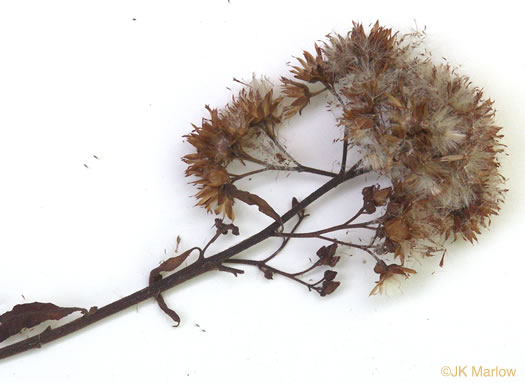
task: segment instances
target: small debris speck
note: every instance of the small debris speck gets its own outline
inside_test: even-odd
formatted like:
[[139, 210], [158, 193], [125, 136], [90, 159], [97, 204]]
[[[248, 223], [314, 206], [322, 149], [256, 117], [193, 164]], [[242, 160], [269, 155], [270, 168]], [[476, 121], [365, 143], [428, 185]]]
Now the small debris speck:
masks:
[[180, 246], [181, 239], [180, 235], [177, 235], [176, 244], [175, 254], [176, 253], [177, 253], [179, 249], [179, 244]]

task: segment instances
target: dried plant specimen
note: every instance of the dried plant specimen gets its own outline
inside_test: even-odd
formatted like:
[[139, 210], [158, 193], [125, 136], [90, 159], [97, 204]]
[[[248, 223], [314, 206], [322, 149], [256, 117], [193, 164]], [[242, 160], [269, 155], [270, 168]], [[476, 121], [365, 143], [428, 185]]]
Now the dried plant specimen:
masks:
[[[324, 296], [333, 293], [341, 284], [336, 279], [340, 247], [346, 247], [365, 252], [374, 260], [374, 270], [380, 278], [371, 289], [370, 295], [383, 292], [396, 277], [406, 278], [417, 271], [406, 263], [413, 258], [443, 254], [446, 244], [461, 238], [473, 242], [498, 211], [505, 192], [498, 157], [504, 150], [491, 101], [463, 75], [448, 65], [436, 65], [429, 56], [421, 52], [422, 33], [400, 35], [376, 23], [368, 30], [356, 23], [347, 35], [329, 35], [324, 43], [315, 44], [312, 52], [304, 52], [278, 86], [265, 77], [244, 83], [241, 90], [222, 108], [206, 107], [209, 115], [185, 137], [195, 150], [182, 159], [187, 164], [186, 175], [196, 187], [196, 204], [217, 215], [214, 222], [215, 232], [204, 248], [192, 247], [151, 270], [148, 287], [98, 309], [60, 308], [51, 304], [37, 302], [17, 307], [1, 316], [0, 329], [6, 338], [48, 319], [57, 319], [77, 310], [83, 314], [78, 319], [1, 349], [0, 357], [6, 357], [41, 345], [68, 334], [149, 298], [155, 298], [160, 308], [179, 325], [180, 317], [163, 299], [162, 292], [199, 275], [213, 271], [225, 271], [236, 275], [244, 273], [242, 267], [255, 266], [268, 280], [280, 275]], [[284, 122], [292, 124], [311, 103], [313, 97], [326, 97], [328, 106], [336, 116], [341, 135], [333, 142], [341, 153], [339, 167], [336, 172], [299, 163], [281, 141], [279, 132]], [[362, 206], [339, 224], [308, 232], [299, 231], [300, 225], [310, 212], [307, 208], [315, 201], [345, 182], [356, 179], [367, 172], [389, 178], [391, 186], [361, 185]], [[326, 179], [325, 183], [301, 200], [290, 195], [291, 209], [281, 213], [253, 191], [240, 188], [238, 180], [268, 172], [289, 172], [310, 173]], [[208, 254], [209, 246], [225, 235], [239, 236], [242, 230], [235, 225], [235, 211], [244, 205], [254, 206], [273, 221], [267, 227], [229, 248], [214, 254]], [[315, 238], [321, 242], [320, 248], [312, 249], [312, 264], [305, 269], [289, 272], [274, 266], [272, 262], [289, 242], [302, 238]], [[243, 257], [243, 251], [267, 239], [279, 237], [282, 244], [272, 253], [256, 260]], [[347, 239], [346, 231], [365, 230], [373, 234], [369, 242], [352, 242]], [[357, 151], [361, 159], [352, 165], [347, 163], [349, 150]], [[181, 266], [194, 251], [198, 254], [197, 260], [186, 267]], [[321, 277], [313, 281], [306, 276], [317, 271]], [[247, 169], [244, 173], [232, 172], [234, 167]]]

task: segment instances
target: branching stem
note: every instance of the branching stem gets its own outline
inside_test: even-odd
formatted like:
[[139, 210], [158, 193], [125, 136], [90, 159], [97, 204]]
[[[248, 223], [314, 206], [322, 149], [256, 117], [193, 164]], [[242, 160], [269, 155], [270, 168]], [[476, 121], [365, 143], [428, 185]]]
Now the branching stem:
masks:
[[[210, 257], [199, 257], [195, 262], [172, 274], [146, 287], [127, 296], [99, 308], [92, 308], [88, 313], [77, 319], [52, 329], [47, 330], [39, 334], [0, 349], [0, 360], [35, 348], [39, 348], [43, 345], [66, 336], [102, 320], [148, 299], [155, 298], [160, 293], [194, 278], [214, 270], [220, 270], [224, 261], [269, 238], [284, 224], [312, 203], [341, 184], [366, 172], [366, 170], [356, 165], [344, 173], [334, 176], [304, 199], [300, 201], [281, 217], [281, 222], [274, 222], [259, 232], [233, 246]], [[302, 283], [308, 286], [307, 282]]]
[[336, 231], [351, 229], [360, 229], [377, 230], [377, 228], [368, 225], [373, 224], [380, 222], [376, 219], [367, 222], [354, 224], [346, 224], [337, 225], [327, 228], [311, 232], [295, 233], [277, 233], [273, 235], [279, 237], [294, 238], [315, 238], [320, 235]]

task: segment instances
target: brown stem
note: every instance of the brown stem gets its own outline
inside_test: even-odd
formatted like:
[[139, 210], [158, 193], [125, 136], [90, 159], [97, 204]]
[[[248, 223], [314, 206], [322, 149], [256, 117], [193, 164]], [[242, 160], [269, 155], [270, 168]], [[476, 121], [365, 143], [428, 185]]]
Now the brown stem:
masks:
[[[341, 164], [340, 173], [344, 173], [346, 169], [346, 166], [348, 150], [349, 146], [347, 136], [348, 132], [346, 126], [344, 130], [343, 145], [342, 157]], [[338, 101], [343, 109], [344, 111], [345, 105], [345, 104], [341, 97], [337, 92], [333, 84], [325, 84], [326, 88], [329, 89], [332, 94]]]
[[346, 169], [347, 156], [348, 152], [348, 141], [346, 137], [346, 131], [347, 129], [345, 127], [345, 136], [343, 139], [343, 150], [341, 164], [340, 173], [344, 173]]
[[314, 97], [324, 92], [330, 88], [326, 87], [324, 88], [314, 92], [310, 92], [310, 98], [313, 97]]
[[275, 165], [266, 162], [255, 158], [251, 156], [242, 150], [240, 150], [240, 154], [243, 160], [255, 163], [264, 166], [268, 170], [284, 171], [288, 171], [305, 172], [320, 175], [331, 177], [337, 176], [339, 174], [319, 169], [310, 167], [303, 165], [292, 159], [292, 161], [297, 165], [292, 167]]
[[273, 235], [277, 237], [298, 238], [315, 238], [320, 235], [336, 231], [344, 230], [349, 229], [362, 229], [377, 230], [377, 228], [368, 226], [370, 224], [377, 223], [376, 220], [355, 224], [343, 224], [334, 226], [320, 230], [311, 232], [295, 233], [277, 233]]
[[371, 246], [360, 245], [342, 241], [320, 235], [317, 238], [333, 243], [334, 243], [345, 246], [355, 248], [362, 250], [366, 252], [374, 258], [377, 261], [381, 260], [368, 248]]
[[345, 222], [345, 224], [350, 224], [352, 222], [365, 212], [365, 208], [363, 206], [361, 209], [357, 211], [355, 215]]
[[146, 300], [155, 297], [160, 293], [189, 280], [213, 270], [220, 270], [224, 261], [261, 242], [271, 237], [282, 225], [319, 198], [344, 182], [365, 173], [365, 169], [354, 166], [349, 171], [332, 178], [304, 199], [298, 203], [281, 217], [281, 222], [274, 222], [259, 232], [233, 246], [210, 257], [201, 257], [192, 264], [157, 282], [118, 300], [97, 309], [93, 309], [88, 313], [77, 319], [55, 328], [47, 330], [39, 334], [0, 349], [0, 359], [15, 355], [34, 348], [40, 348], [42, 345], [61, 338], [86, 327]]
[[238, 259], [229, 259], [224, 262], [235, 264], [248, 265], [257, 267], [263, 271], [267, 271], [273, 274], [281, 275], [294, 281], [306, 286], [310, 290], [314, 288], [315, 284], [311, 284], [302, 280], [296, 277], [318, 266], [317, 264], [304, 271], [297, 273], [289, 273], [284, 271], [268, 265], [263, 261], [254, 260]]
[[[290, 239], [290, 237], [285, 237], [282, 242], [279, 248], [273, 253], [262, 261], [263, 262], [265, 263], [269, 261], [278, 255], [284, 248], [287, 244]], [[299, 219], [298, 220], [294, 226], [291, 231], [291, 233], [294, 233], [303, 220], [307, 215], [303, 214], [302, 215], [300, 211], [298, 214]]]
[[298, 165], [295, 169], [295, 171], [300, 172], [298, 173], [305, 172], [320, 175], [331, 177], [334, 177], [338, 174], [332, 172], [321, 170], [322, 169], [313, 168], [303, 165]]
[[268, 171], [273, 169], [267, 168], [261, 168], [263, 169], [259, 169], [241, 174], [227, 174], [232, 178], [230, 179], [232, 183], [237, 181], [243, 178], [253, 175]]

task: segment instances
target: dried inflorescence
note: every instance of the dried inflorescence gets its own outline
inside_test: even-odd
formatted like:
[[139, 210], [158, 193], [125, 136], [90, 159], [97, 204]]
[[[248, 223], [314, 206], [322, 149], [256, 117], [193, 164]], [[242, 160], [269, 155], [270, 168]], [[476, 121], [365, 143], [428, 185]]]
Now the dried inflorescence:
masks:
[[[234, 158], [248, 159], [242, 148], [247, 140], [257, 140], [256, 130], [260, 127], [275, 139], [274, 124], [300, 113], [310, 102], [311, 98], [324, 92], [330, 95], [329, 105], [336, 110], [338, 123], [343, 129], [342, 139], [345, 143], [345, 150], [353, 148], [361, 154], [363, 167], [390, 178], [393, 187], [382, 195], [386, 207], [377, 227], [377, 235], [369, 249], [377, 258], [391, 252], [404, 264], [406, 259], [418, 254], [431, 255], [443, 251], [446, 240], [455, 240], [458, 235], [472, 242], [498, 211], [505, 191], [502, 186], [504, 179], [499, 172], [498, 155], [503, 152], [500, 129], [494, 122], [493, 101], [484, 98], [482, 90], [471, 85], [468, 77], [460, 75], [448, 64], [434, 64], [428, 53], [421, 53], [424, 35], [418, 32], [402, 36], [376, 23], [367, 34], [362, 25], [356, 23], [348, 35], [329, 35], [324, 43], [315, 45], [313, 53], [304, 51], [290, 71], [294, 78], [281, 77], [282, 95], [275, 99], [271, 90], [263, 94], [253, 88], [245, 89], [223, 111], [210, 110], [211, 118], [207, 120], [188, 137], [188, 141], [197, 148], [197, 153], [186, 156], [184, 160], [190, 164], [186, 174], [197, 176], [201, 189], [197, 195], [199, 205], [232, 218], [232, 199], [223, 192], [223, 185], [231, 181], [225, 168]], [[385, 278], [398, 273], [380, 272], [381, 278], [374, 292], [380, 291]]]
[[[223, 235], [240, 235], [240, 228], [216, 217], [214, 235], [203, 248], [194, 247], [166, 260], [151, 271], [148, 287], [99, 309], [93, 307], [89, 310], [36, 302], [16, 306], [10, 311], [0, 316], [0, 341], [45, 321], [59, 319], [79, 310], [83, 317], [54, 329], [48, 328], [38, 335], [0, 349], [0, 359], [54, 340], [147, 299], [154, 298], [162, 310], [178, 324], [181, 317], [164, 302], [162, 292], [194, 277], [215, 270], [241, 275], [245, 266], [257, 267], [268, 280], [278, 275], [298, 283], [322, 296], [331, 294], [340, 286], [335, 269], [340, 259], [336, 252], [342, 247], [366, 252], [376, 260], [374, 270], [380, 277], [370, 294], [383, 293], [400, 278], [407, 278], [417, 271], [406, 266], [411, 259], [421, 255], [443, 254], [446, 241], [462, 237], [472, 243], [497, 212], [504, 196], [504, 178], [499, 172], [498, 155], [503, 152], [500, 129], [495, 123], [492, 100], [484, 99], [482, 92], [447, 64], [435, 65], [427, 53], [419, 53], [423, 35], [418, 32], [402, 36], [376, 23], [367, 34], [362, 24], [356, 24], [347, 35], [329, 35], [325, 43], [315, 44], [313, 54], [305, 51], [290, 71], [292, 78], [282, 77], [280, 89], [264, 78], [246, 83], [225, 107], [216, 109], [205, 106], [210, 115], [185, 138], [196, 150], [182, 158], [188, 165], [186, 173], [197, 187], [197, 205], [233, 221], [235, 200], [254, 206], [273, 221], [267, 227], [229, 248], [208, 257], [207, 250]], [[306, 166], [296, 161], [279, 140], [276, 129], [282, 122], [302, 113], [312, 98], [322, 94], [328, 95], [328, 105], [335, 113], [342, 132], [333, 142], [342, 149], [341, 162], [337, 172]], [[343, 183], [358, 177], [368, 171], [390, 178], [391, 186], [370, 185], [362, 188], [362, 207], [343, 223], [310, 232], [297, 232], [301, 222], [310, 215], [304, 211], [316, 200]], [[238, 188], [235, 182], [243, 178], [271, 170], [305, 172], [328, 178], [327, 182], [300, 201], [294, 196], [290, 210], [281, 215], [260, 196]], [[329, 243], [311, 254], [309, 266], [298, 271], [286, 271], [274, 266], [273, 262], [290, 240], [296, 238], [315, 238]], [[281, 238], [281, 244], [272, 254], [260, 260], [238, 257], [244, 251], [271, 237]], [[350, 230], [365, 230], [372, 234], [370, 243], [352, 243], [344, 237]], [[235, 160], [241, 165], [252, 163], [259, 167], [240, 174], [232, 174], [229, 167]], [[361, 161], [347, 167], [348, 151], [352, 148], [361, 155]], [[189, 265], [184, 266], [195, 251], [199, 258]], [[333, 238], [335, 232], [344, 233], [342, 238]], [[295, 220], [294, 227], [286, 226], [290, 220]], [[163, 273], [174, 273], [165, 279]], [[317, 278], [307, 274], [318, 272]], [[397, 258], [400, 263], [390, 263]]]
[[275, 134], [275, 125], [279, 123], [281, 118], [280, 102], [282, 98], [274, 97], [272, 88], [267, 80], [254, 82], [239, 92], [226, 107], [220, 110], [205, 106], [211, 117], [204, 118], [200, 127], [193, 125], [194, 131], [185, 137], [189, 143], [195, 147], [196, 153], [188, 154], [182, 158], [189, 165], [186, 171], [186, 176], [194, 176], [198, 178], [193, 183], [201, 190], [197, 193], [198, 205], [218, 214], [224, 214], [233, 220], [233, 198], [225, 192], [224, 185], [230, 184], [232, 177], [225, 168], [234, 160], [250, 160], [251, 156], [246, 151], [246, 146], [251, 146], [260, 134], [265, 134], [273, 138]]

